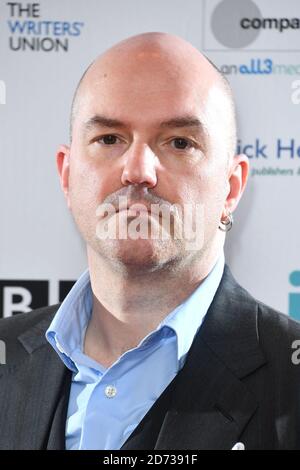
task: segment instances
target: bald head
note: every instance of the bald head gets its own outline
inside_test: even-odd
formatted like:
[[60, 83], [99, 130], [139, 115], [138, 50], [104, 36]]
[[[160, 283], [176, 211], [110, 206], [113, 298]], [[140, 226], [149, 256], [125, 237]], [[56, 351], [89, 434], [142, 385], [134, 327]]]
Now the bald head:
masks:
[[79, 82], [74, 95], [72, 103], [70, 125], [70, 140], [72, 141], [73, 128], [84, 97], [94, 85], [101, 85], [101, 80], [113, 80], [116, 75], [123, 77], [124, 81], [131, 81], [132, 87], [143, 78], [145, 69], [149, 77], [153, 72], [153, 78], [156, 71], [164, 71], [170, 87], [174, 80], [181, 80], [189, 86], [200, 87], [202, 92], [198, 95], [206, 98], [209, 94], [211, 88], [217, 86], [223, 97], [224, 104], [228, 131], [228, 155], [234, 155], [236, 144], [236, 124], [234, 103], [230, 86], [226, 78], [210, 60], [189, 43], [181, 38], [171, 34], [151, 32], [130, 37], [118, 43], [98, 57], [89, 65]]

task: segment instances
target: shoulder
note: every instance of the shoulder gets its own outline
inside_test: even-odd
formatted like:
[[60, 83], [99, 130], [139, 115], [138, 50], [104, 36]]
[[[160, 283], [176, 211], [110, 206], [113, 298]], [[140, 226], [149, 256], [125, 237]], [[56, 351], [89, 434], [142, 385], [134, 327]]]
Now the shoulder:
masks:
[[300, 323], [287, 315], [280, 312], [274, 309], [260, 301], [256, 301], [257, 307], [257, 333], [260, 346], [266, 354], [270, 354], [272, 351], [276, 351], [276, 356], [283, 355], [291, 356], [293, 350], [297, 344], [298, 339], [300, 344]]
[[262, 341], [267, 334], [274, 341], [278, 340], [283, 335], [289, 338], [293, 338], [300, 337], [300, 323], [292, 318], [257, 299], [236, 281], [227, 265], [226, 264], [220, 287], [221, 298], [226, 298], [226, 304], [235, 310], [235, 314], [240, 313], [243, 325], [251, 316], [255, 321], [255, 325], [258, 338]]
[[17, 363], [21, 363], [27, 358], [27, 354], [42, 346], [46, 346], [50, 352], [50, 346], [46, 339], [45, 334], [60, 304], [38, 309], [22, 314], [18, 314], [12, 317], [0, 319], [0, 339], [2, 348], [4, 344], [5, 357], [6, 363], [12, 365]]
[[15, 315], [13, 317], [5, 318], [0, 319], [0, 340], [7, 340], [16, 338], [23, 333], [29, 329], [36, 328], [37, 332], [40, 330], [41, 335], [45, 331], [46, 331], [52, 320], [60, 305], [60, 304], [50, 306], [41, 308], [29, 312]]
[[208, 327], [210, 340], [216, 343], [216, 339], [220, 342], [227, 340], [227, 344], [242, 350], [249, 355], [249, 347], [253, 351], [260, 349], [264, 357], [273, 360], [277, 360], [279, 356], [285, 356], [289, 364], [295, 340], [300, 340], [300, 323], [294, 320], [286, 314], [282, 313], [261, 301], [257, 299], [236, 281], [229, 268], [225, 266], [224, 273], [219, 287], [211, 307], [211, 315], [208, 315]]

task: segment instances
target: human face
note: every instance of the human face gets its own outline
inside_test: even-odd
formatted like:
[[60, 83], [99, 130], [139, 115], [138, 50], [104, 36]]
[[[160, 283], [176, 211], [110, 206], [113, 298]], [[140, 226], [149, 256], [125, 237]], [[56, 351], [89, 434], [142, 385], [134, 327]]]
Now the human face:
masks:
[[[91, 70], [82, 87], [74, 125], [71, 148], [64, 151], [61, 160], [61, 172], [64, 176], [68, 202], [76, 223], [91, 252], [119, 265], [142, 269], [156, 269], [204, 255], [215, 246], [216, 238], [221, 236], [218, 227], [228, 190], [227, 168], [228, 164], [224, 125], [225, 114], [223, 93], [212, 72], [208, 71], [200, 81], [198, 71], [173, 66], [160, 61], [152, 63], [142, 57], [141, 62], [128, 61], [126, 65], [104, 64]], [[100, 240], [97, 236], [97, 207], [106, 202], [116, 202], [118, 196], [127, 196], [130, 203], [143, 203], [148, 207], [152, 203], [176, 204], [180, 206], [189, 205], [195, 212], [197, 204], [203, 209], [204, 219], [201, 228], [203, 232], [203, 244], [196, 252], [187, 250], [186, 240], [171, 236], [168, 240], [146, 239], [126, 239]], [[120, 220], [124, 215], [124, 211], [112, 216]], [[144, 212], [143, 217], [150, 218], [150, 213]]]

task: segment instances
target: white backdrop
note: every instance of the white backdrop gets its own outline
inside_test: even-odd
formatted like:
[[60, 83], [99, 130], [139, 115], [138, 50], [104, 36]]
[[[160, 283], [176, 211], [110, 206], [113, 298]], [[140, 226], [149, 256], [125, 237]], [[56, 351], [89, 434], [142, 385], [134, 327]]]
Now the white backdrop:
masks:
[[59, 281], [75, 280], [86, 266], [84, 245], [76, 231], [60, 190], [55, 163], [55, 154], [58, 143], [68, 143], [69, 110], [74, 89], [84, 69], [98, 54], [125, 37], [147, 31], [163, 31], [180, 35], [201, 50], [225, 72], [233, 88], [238, 110], [239, 130], [239, 145], [251, 158], [251, 174], [245, 194], [235, 215], [235, 225], [227, 237], [226, 258], [237, 280], [255, 296], [271, 306], [300, 318], [299, 194], [300, 190], [300, 0], [208, 0], [43, 0], [34, 4], [22, 3], [15, 4], [0, 0], [0, 213], [1, 219], [0, 242], [0, 308], [5, 316], [49, 303], [57, 303], [59, 296]]

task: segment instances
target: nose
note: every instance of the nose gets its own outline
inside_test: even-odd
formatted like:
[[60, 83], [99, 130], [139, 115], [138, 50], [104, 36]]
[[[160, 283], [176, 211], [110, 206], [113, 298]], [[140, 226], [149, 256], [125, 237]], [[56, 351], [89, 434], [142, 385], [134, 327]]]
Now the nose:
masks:
[[138, 144], [131, 147], [127, 152], [121, 179], [123, 185], [138, 184], [142, 184], [147, 187], [151, 188], [156, 186], [157, 182], [156, 165], [157, 157], [148, 145], [144, 144]]

